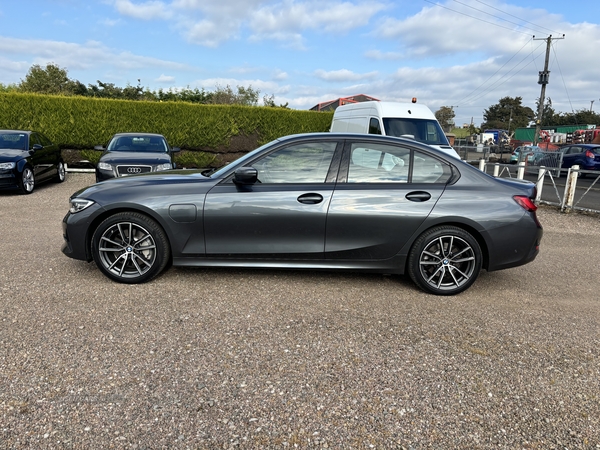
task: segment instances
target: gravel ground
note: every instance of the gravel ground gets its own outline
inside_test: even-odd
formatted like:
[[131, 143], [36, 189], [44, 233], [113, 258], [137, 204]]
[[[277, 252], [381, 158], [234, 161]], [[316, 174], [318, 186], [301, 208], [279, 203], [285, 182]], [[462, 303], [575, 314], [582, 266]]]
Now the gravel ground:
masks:
[[600, 248], [599, 216], [560, 213], [545, 207], [538, 212], [545, 231], [540, 257], [527, 266], [488, 274], [484, 272], [469, 291], [449, 299], [419, 292], [408, 278], [358, 274], [173, 268], [151, 283], [134, 287], [109, 282], [92, 264], [69, 259], [61, 253], [61, 223], [70, 193], [94, 181], [91, 174], [69, 174], [66, 183], [40, 186], [31, 197], [0, 192], [0, 448], [193, 448], [406, 448], [600, 449], [600, 310], [598, 272]]

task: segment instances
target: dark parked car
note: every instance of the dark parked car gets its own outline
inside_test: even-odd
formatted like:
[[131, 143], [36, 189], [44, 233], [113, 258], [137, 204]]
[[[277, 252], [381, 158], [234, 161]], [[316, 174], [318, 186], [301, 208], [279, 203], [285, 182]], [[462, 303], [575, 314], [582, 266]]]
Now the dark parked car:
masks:
[[75, 193], [70, 200], [71, 207], [63, 222], [64, 242], [62, 250], [68, 257], [95, 262], [105, 275], [118, 282], [137, 283], [151, 280], [171, 263], [176, 266], [229, 267], [348, 270], [402, 274], [407, 273], [419, 287], [430, 293], [446, 295], [459, 293], [472, 285], [482, 268], [491, 271], [522, 265], [534, 260], [539, 250], [542, 228], [536, 217], [535, 185], [523, 180], [496, 179], [461, 161], [428, 146], [408, 139], [374, 135], [318, 133], [280, 138], [211, 173], [187, 170], [141, 175], [99, 183]]
[[60, 148], [41, 133], [35, 131], [15, 130], [0, 130], [0, 189], [17, 189], [23, 194], [31, 194], [38, 183], [53, 179], [58, 182], [64, 182], [66, 175], [66, 169], [61, 156]]
[[[596, 170], [600, 171], [600, 145], [596, 144], [573, 144], [561, 147], [556, 153], [548, 153], [543, 157], [539, 163], [540, 166], [544, 166], [548, 168], [558, 168], [567, 169], [572, 167], [578, 165], [581, 170]], [[579, 171], [579, 175], [583, 177], [585, 174]]]
[[136, 174], [168, 170], [176, 168], [172, 157], [174, 152], [179, 152], [180, 148], [171, 148], [163, 136], [159, 134], [145, 133], [120, 133], [114, 135], [109, 141], [106, 147], [96, 145], [95, 150], [104, 150], [96, 167], [96, 182], [108, 179]]

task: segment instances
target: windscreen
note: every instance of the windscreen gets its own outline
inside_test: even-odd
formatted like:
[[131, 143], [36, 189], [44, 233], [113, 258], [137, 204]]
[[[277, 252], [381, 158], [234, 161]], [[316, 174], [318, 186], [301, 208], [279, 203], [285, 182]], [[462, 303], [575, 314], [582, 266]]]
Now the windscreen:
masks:
[[23, 133], [2, 133], [0, 136], [0, 148], [7, 149], [12, 149], [27, 150], [27, 136]]
[[400, 118], [383, 118], [383, 122], [386, 135], [400, 137], [407, 137], [429, 145], [441, 145], [448, 146], [449, 142], [439, 124], [436, 120], [426, 119]]
[[162, 153], [166, 153], [168, 149], [164, 138], [157, 136], [136, 136], [127, 135], [123, 136], [115, 136], [108, 145], [108, 150], [113, 151], [142, 152]]

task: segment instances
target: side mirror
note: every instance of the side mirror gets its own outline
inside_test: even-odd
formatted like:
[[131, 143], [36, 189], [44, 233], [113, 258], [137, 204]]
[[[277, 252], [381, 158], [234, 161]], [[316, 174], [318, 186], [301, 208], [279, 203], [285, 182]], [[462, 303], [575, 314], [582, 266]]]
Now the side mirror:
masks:
[[39, 144], [34, 144], [31, 150], [34, 152], [38, 150], [43, 149], [43, 146]]
[[181, 151], [181, 148], [177, 147], [173, 147], [172, 149], [171, 147], [171, 152], [173, 152], [173, 153]]
[[242, 167], [234, 171], [233, 182], [238, 185], [250, 185], [255, 184], [258, 180], [257, 175], [258, 177], [258, 170], [252, 167]]
[[94, 150], [104, 151], [106, 149], [101, 145], [96, 145], [95, 147], [94, 145]]

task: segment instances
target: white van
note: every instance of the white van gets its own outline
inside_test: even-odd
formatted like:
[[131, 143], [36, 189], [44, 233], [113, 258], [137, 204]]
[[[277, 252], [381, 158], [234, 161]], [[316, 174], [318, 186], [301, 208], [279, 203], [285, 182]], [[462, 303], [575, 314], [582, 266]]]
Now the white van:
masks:
[[458, 153], [450, 146], [447, 138], [433, 113], [427, 106], [414, 103], [407, 103], [372, 101], [367, 101], [340, 106], [335, 111], [330, 131], [335, 132], [378, 134], [410, 138], [429, 145], [459, 159]]

